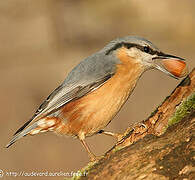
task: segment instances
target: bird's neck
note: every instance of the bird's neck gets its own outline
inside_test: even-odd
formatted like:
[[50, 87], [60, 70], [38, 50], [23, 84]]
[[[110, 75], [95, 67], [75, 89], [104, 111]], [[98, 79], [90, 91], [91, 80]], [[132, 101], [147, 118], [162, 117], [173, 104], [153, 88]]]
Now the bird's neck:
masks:
[[137, 82], [145, 70], [145, 68], [143, 64], [136, 60], [130, 57], [126, 54], [125, 50], [122, 49], [122, 50], [118, 52], [117, 56], [120, 61], [120, 64], [117, 64], [117, 67], [115, 76], [118, 77], [119, 82], [120, 80], [121, 88], [123, 88], [126, 92], [126, 98], [129, 96], [134, 89], [137, 83]]

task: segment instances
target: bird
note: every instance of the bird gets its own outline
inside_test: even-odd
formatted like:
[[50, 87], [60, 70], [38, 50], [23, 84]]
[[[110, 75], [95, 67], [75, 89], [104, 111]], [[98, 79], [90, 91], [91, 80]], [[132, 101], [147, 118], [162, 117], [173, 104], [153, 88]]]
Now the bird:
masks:
[[172, 77], [177, 79], [186, 75], [187, 72], [186, 63], [183, 58], [168, 54], [162, 52], [150, 41], [138, 36], [125, 36], [127, 37], [117, 38], [108, 43], [105, 47], [85, 59], [72, 69], [65, 79], [43, 102], [34, 114], [30, 120], [26, 122], [23, 126], [16, 131], [11, 140], [6, 146], [8, 148], [19, 139], [27, 135], [33, 135], [45, 132], [53, 132], [60, 135], [65, 135], [78, 138], [86, 150], [91, 161], [97, 160], [97, 156], [92, 152], [85, 140], [88, 137], [96, 134], [101, 133], [115, 137], [119, 137], [117, 133], [104, 131], [104, 129], [111, 121], [119, 111], [132, 93], [138, 81], [144, 72], [152, 69], [156, 69]]

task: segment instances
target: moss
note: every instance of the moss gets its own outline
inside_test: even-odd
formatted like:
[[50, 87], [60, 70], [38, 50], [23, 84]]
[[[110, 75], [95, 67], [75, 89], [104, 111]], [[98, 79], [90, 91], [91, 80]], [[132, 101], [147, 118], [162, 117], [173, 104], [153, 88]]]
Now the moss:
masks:
[[174, 124], [179, 122], [181, 120], [189, 113], [194, 110], [195, 110], [195, 93], [193, 93], [193, 94], [180, 104], [173, 116], [169, 119], [168, 126], [168, 127]]
[[98, 162], [89, 162], [88, 165], [83, 168], [75, 173], [75, 176], [74, 176], [70, 178], [66, 178], [63, 180], [78, 180], [84, 176], [85, 176], [89, 173], [90, 169]]
[[124, 148], [123, 146], [117, 146], [111, 151], [115, 153], [116, 152]]

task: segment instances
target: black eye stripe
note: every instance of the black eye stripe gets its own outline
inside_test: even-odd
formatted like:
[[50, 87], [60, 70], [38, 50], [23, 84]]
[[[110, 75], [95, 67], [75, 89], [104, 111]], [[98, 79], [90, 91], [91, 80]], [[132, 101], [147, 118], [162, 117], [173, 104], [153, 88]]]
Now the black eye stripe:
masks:
[[130, 47], [135, 47], [143, 52], [153, 55], [156, 54], [160, 53], [159, 52], [152, 49], [148, 46], [143, 46], [131, 43], [128, 43], [122, 42], [118, 44], [117, 44], [110, 49], [106, 52], [106, 55], [110, 54], [111, 52], [117, 49], [122, 47], [123, 46], [127, 48], [128, 49], [132, 48]]
[[135, 47], [141, 50], [141, 51], [152, 55], [157, 54], [157, 51], [154, 50], [149, 47], [150, 46], [144, 46], [136, 45], [133, 47]]
[[123, 46], [123, 43], [118, 43], [120, 44], [115, 44], [112, 48], [106, 51], [106, 55], [108, 55], [113, 51]]
[[131, 47], [135, 47], [146, 53], [153, 55], [158, 53], [158, 52], [152, 49], [148, 46], [143, 46], [135, 44], [129, 43], [125, 43], [123, 44], [126, 48], [130, 49]]

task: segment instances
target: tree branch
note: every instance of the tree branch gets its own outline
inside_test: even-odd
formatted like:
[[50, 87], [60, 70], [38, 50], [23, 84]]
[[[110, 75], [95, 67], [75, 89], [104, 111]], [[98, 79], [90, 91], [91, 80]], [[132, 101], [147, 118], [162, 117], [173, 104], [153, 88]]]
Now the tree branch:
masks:
[[193, 131], [195, 127], [195, 67], [191, 73], [187, 76], [152, 114], [147, 119], [143, 121], [143, 125], [137, 125], [134, 129], [128, 128], [124, 134], [122, 140], [106, 153], [103, 158], [94, 164], [90, 164], [82, 170], [89, 174], [85, 177], [82, 176], [78, 179], [120, 179], [149, 179], [151, 180], [156, 179], [193, 179], [195, 176], [195, 167], [193, 167], [195, 163], [193, 155], [193, 149], [195, 145], [194, 140]]

